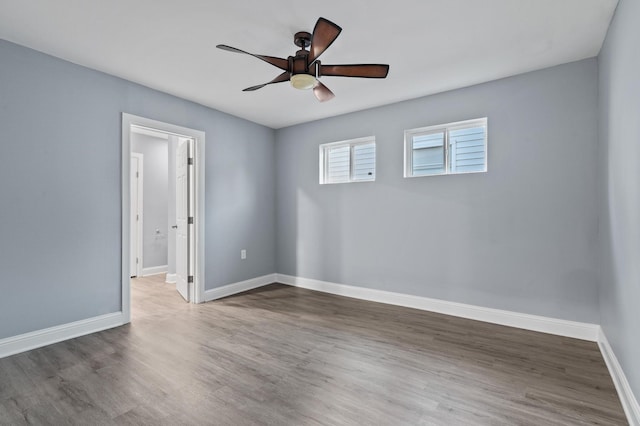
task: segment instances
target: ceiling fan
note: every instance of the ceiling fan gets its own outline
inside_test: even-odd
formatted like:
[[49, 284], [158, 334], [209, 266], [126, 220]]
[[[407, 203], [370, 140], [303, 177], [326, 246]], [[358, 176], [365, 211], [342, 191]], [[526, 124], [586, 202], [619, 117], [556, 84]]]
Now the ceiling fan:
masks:
[[312, 34], [302, 31], [294, 34], [294, 43], [301, 48], [294, 56], [290, 56], [286, 59], [254, 54], [226, 45], [219, 45], [215, 47], [231, 52], [247, 54], [262, 60], [284, 71], [272, 80], [266, 83], [246, 88], [242, 91], [254, 91], [271, 84], [289, 81], [294, 88], [304, 90], [313, 89], [314, 94], [320, 102], [328, 101], [335, 96], [329, 88], [319, 81], [320, 77], [327, 76], [372, 78], [386, 78], [390, 65], [381, 64], [323, 65], [318, 59], [323, 52], [334, 42], [343, 29], [327, 19], [320, 17], [316, 23]]

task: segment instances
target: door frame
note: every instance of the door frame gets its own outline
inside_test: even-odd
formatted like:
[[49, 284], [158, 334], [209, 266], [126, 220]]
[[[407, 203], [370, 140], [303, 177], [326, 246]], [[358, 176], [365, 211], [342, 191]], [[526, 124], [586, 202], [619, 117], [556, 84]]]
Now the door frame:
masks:
[[205, 263], [204, 251], [205, 245], [204, 209], [205, 203], [205, 170], [204, 166], [205, 150], [205, 132], [130, 114], [122, 112], [122, 158], [121, 162], [122, 204], [122, 235], [121, 240], [122, 262], [121, 266], [122, 300], [122, 311], [126, 322], [130, 322], [131, 315], [130, 308], [130, 237], [130, 165], [131, 143], [131, 125], [140, 126], [183, 137], [194, 139], [194, 185], [195, 221], [194, 219], [195, 252], [193, 256], [194, 262], [194, 282], [190, 292], [191, 303], [204, 303]]
[[[137, 158], [139, 167], [138, 170], [139, 175], [138, 178], [138, 186], [137, 191], [138, 195], [137, 199], [138, 205], [138, 214], [139, 216], [137, 221], [138, 225], [136, 236], [135, 235], [137, 251], [136, 256], [138, 260], [136, 265], [135, 276], [140, 277], [142, 276], [143, 255], [144, 255], [143, 248], [143, 239], [144, 215], [143, 202], [144, 198], [143, 185], [144, 161], [144, 155], [141, 153], [131, 152], [131, 157]], [[130, 275], [131, 271], [129, 271]], [[131, 259], [131, 252], [130, 257]]]

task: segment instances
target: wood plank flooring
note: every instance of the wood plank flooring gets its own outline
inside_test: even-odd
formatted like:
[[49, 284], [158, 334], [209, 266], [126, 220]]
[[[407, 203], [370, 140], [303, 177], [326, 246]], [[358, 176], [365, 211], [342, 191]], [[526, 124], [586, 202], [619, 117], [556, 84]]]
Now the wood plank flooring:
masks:
[[119, 425], [137, 424], [166, 425], [526, 425], [627, 424], [613, 384], [595, 343], [526, 331], [403, 308], [339, 297], [275, 284], [204, 305], [186, 305], [172, 287], [162, 282], [163, 276], [132, 280], [132, 324], [68, 341], [0, 360], [0, 425], [44, 424]]

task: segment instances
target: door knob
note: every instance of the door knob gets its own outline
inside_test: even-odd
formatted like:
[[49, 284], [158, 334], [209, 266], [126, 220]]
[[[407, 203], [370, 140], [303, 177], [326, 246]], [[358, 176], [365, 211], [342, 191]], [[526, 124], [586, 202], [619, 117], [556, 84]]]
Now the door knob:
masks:
[[176, 229], [178, 228], [178, 225], [175, 225], [171, 226], [171, 228]]

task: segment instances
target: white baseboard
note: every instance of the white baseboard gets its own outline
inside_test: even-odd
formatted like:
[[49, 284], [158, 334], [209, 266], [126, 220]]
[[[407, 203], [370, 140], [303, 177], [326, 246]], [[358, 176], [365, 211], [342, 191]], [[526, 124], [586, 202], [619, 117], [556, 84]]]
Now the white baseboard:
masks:
[[615, 386], [627, 418], [631, 426], [640, 426], [640, 405], [633, 392], [624, 372], [615, 355], [601, 327], [599, 329], [599, 335], [598, 344]]
[[259, 277], [258, 277], [244, 281], [230, 284], [210, 290], [206, 290], [204, 297], [205, 302], [214, 300], [229, 296], [273, 283], [276, 281], [276, 274], [269, 274]]
[[174, 273], [174, 274], [167, 273], [166, 278], [166, 283], [170, 283], [172, 284], [177, 282], [177, 274]]
[[92, 333], [119, 326], [126, 323], [124, 316], [122, 312], [116, 312], [52, 327], [7, 338], [0, 339], [0, 358], [5, 357], [37, 348]]
[[168, 265], [160, 265], [162, 266], [151, 267], [142, 269], [142, 277], [143, 277], [160, 274], [165, 273], [168, 271]]
[[475, 320], [557, 335], [597, 342], [599, 326], [595, 324], [577, 322], [489, 308], [410, 295], [347, 285], [328, 282], [280, 274], [276, 274], [276, 280], [280, 283], [338, 295], [434, 312]]

